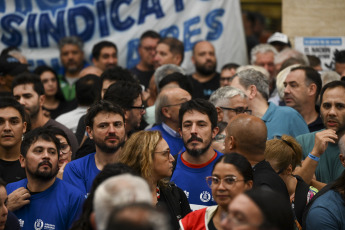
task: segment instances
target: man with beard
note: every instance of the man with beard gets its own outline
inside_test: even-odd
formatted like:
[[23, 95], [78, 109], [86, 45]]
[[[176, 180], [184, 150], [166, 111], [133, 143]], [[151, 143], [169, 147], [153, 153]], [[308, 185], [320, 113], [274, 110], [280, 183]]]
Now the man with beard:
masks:
[[[8, 209], [12, 211], [18, 217], [20, 226], [23, 230], [28, 229], [68, 229], [79, 214], [84, 200], [84, 194], [77, 188], [55, 177], [58, 171], [58, 163], [60, 148], [59, 140], [45, 128], [38, 128], [25, 134], [21, 147], [20, 164], [26, 170], [27, 178], [7, 185], [6, 189], [8, 193]], [[21, 196], [12, 196], [16, 189], [26, 189], [27, 193], [25, 193]]]
[[62, 66], [58, 72], [58, 77], [60, 86], [66, 100], [69, 101], [73, 100], [75, 97], [75, 83], [80, 77], [79, 73], [83, 68], [89, 65], [84, 61], [83, 42], [80, 38], [75, 36], [70, 37], [65, 37], [60, 40], [59, 43], [60, 58]]
[[217, 62], [214, 46], [210, 42], [206, 41], [201, 41], [196, 43], [193, 49], [192, 61], [195, 67], [196, 72], [189, 76], [188, 76], [192, 83], [194, 89], [198, 89], [201, 91], [200, 93], [204, 99], [208, 99], [213, 92], [214, 91], [219, 88], [220, 84], [220, 74], [216, 72]]
[[345, 129], [345, 81], [334, 81], [325, 85], [322, 89], [320, 95], [321, 106], [320, 107], [320, 112], [323, 123], [326, 129], [298, 136], [296, 139], [301, 144], [303, 151], [303, 156], [304, 160], [301, 168], [296, 168], [295, 173], [299, 175], [308, 183], [310, 183], [315, 172], [316, 180], [325, 183], [332, 182], [340, 176], [344, 169], [339, 159], [339, 152], [338, 141], [344, 133]]
[[109, 41], [101, 41], [93, 46], [92, 51], [92, 61], [95, 67], [96, 67], [104, 71], [110, 68], [116, 67], [118, 62], [117, 55], [117, 46], [113, 43]]
[[37, 75], [29, 73], [22, 73], [15, 78], [12, 83], [12, 92], [14, 97], [18, 102], [24, 106], [25, 112], [29, 115], [31, 128], [34, 129], [38, 127], [42, 127], [46, 128], [50, 126], [59, 128], [63, 130], [66, 134], [71, 144], [73, 156], [77, 150], [79, 146], [76, 138], [72, 131], [65, 127], [65, 126], [54, 120], [45, 116], [43, 110], [43, 106], [45, 98], [43, 85], [40, 79]]
[[80, 189], [86, 194], [89, 192], [93, 181], [96, 176], [103, 168], [107, 164], [116, 162], [118, 154], [116, 153], [120, 152], [125, 141], [125, 118], [122, 108], [107, 101], [101, 100], [95, 104], [89, 109], [85, 119], [86, 129], [90, 138], [95, 141], [96, 152], [68, 163], [64, 171], [63, 177], [64, 181], [71, 183]]
[[205, 177], [211, 175], [214, 163], [223, 154], [211, 148], [212, 139], [218, 134], [217, 119], [217, 112], [215, 107], [209, 102], [203, 99], [194, 99], [182, 104], [179, 113], [179, 122], [180, 134], [183, 140], [185, 148], [177, 156], [175, 169], [172, 176], [171, 181], [175, 182], [177, 186], [184, 190], [189, 201], [191, 209], [194, 210], [200, 209], [207, 206], [216, 205], [212, 198], [211, 190], [205, 181]]

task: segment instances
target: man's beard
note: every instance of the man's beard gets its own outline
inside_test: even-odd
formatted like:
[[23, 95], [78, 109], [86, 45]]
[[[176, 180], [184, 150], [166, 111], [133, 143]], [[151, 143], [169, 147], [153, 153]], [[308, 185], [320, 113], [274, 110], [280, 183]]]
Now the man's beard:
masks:
[[211, 67], [207, 68], [203, 65], [196, 64], [195, 67], [197, 72], [198, 72], [203, 75], [208, 76], [206, 75], [210, 75], [216, 72], [216, 69], [217, 63], [213, 63], [215, 64]]
[[113, 146], [107, 146], [107, 144], [103, 141], [99, 141], [95, 139], [94, 140], [96, 146], [103, 152], [109, 154], [113, 154], [124, 145], [125, 141], [124, 142], [124, 138], [122, 139], [118, 137], [119, 139], [119, 143], [117, 145]]
[[188, 154], [189, 154], [194, 157], [198, 157], [201, 156], [207, 152], [207, 151], [210, 147], [212, 143], [211, 138], [208, 144], [203, 148], [195, 149], [191, 149], [187, 147], [187, 144], [192, 141], [195, 140], [200, 141], [198, 142], [204, 143], [204, 141], [202, 139], [195, 136], [192, 136], [186, 143], [184, 140], [184, 145]]
[[[56, 177], [57, 174], [59, 169], [57, 165], [56, 167], [56, 170], [53, 171], [53, 169], [52, 164], [48, 161], [44, 161], [40, 163], [39, 163], [37, 168], [36, 171], [32, 172], [32, 171], [28, 169], [28, 174], [29, 174], [35, 178], [41, 181], [49, 181], [55, 177]], [[39, 167], [40, 168], [42, 164], [48, 164], [50, 166], [51, 170], [52, 171], [39, 171]]]

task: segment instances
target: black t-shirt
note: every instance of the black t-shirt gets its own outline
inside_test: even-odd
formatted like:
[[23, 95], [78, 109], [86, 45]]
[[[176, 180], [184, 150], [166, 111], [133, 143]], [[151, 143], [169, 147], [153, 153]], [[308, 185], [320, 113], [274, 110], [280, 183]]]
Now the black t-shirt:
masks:
[[145, 86], [145, 90], [148, 89], [150, 80], [153, 74], [154, 74], [154, 70], [150, 71], [142, 71], [137, 68], [138, 67], [135, 67], [131, 69], [130, 68], [130, 72], [140, 81], [140, 84]]
[[193, 78], [192, 75], [188, 75], [188, 77], [193, 87], [193, 98], [202, 98], [208, 100], [211, 94], [220, 87], [220, 75], [219, 73], [215, 73], [217, 74], [210, 80], [206, 82], [202, 83], [201, 83]]
[[20, 166], [20, 164], [19, 160], [13, 161], [5, 161], [0, 159], [0, 176], [6, 183], [10, 183], [18, 181], [23, 179], [26, 178], [26, 174], [25, 169]]

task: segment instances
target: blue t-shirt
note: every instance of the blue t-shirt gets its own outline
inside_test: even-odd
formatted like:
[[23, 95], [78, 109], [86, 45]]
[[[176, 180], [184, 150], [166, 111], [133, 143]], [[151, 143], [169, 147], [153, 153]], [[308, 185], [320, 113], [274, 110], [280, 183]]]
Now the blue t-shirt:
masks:
[[193, 211], [199, 209], [209, 206], [217, 205], [212, 196], [212, 193], [206, 182], [205, 178], [212, 175], [213, 166], [217, 159], [223, 155], [222, 153], [216, 151], [216, 156], [213, 160], [203, 167], [199, 168], [193, 168], [186, 165], [182, 162], [181, 157], [182, 154], [179, 154], [176, 163], [176, 167], [172, 176], [171, 181], [175, 182], [176, 185], [184, 191], [188, 199], [190, 206]]
[[90, 192], [90, 191], [94, 178], [99, 174], [100, 170], [96, 167], [95, 158], [95, 153], [91, 153], [86, 156], [72, 161], [66, 165], [63, 176], [63, 180], [75, 186], [85, 193], [85, 195]]
[[307, 216], [306, 221], [306, 227], [308, 230], [311, 229], [334, 230], [345, 229], [345, 204], [340, 194], [334, 190], [330, 190], [315, 200], [310, 209]]
[[160, 131], [164, 140], [168, 143], [171, 153], [173, 156], [179, 153], [184, 148], [184, 144], [182, 138], [180, 137], [175, 137], [171, 135], [166, 131], [164, 129], [162, 126], [162, 124], [154, 126], [148, 130], [156, 130]]
[[[77, 188], [57, 178], [54, 183], [54, 184], [44, 191], [42, 192], [31, 195], [30, 199], [30, 203], [13, 212], [18, 218], [20, 226], [23, 230], [42, 229], [42, 230], [49, 229], [53, 229], [60, 230], [69, 229], [72, 224], [81, 212], [82, 205], [85, 199], [84, 194]], [[26, 178], [17, 182], [11, 183], [6, 186], [7, 193], [10, 194], [15, 190], [21, 187], [26, 188], [28, 182]]]
[[284, 134], [289, 135], [293, 137], [307, 133], [309, 133], [308, 127], [302, 116], [294, 109], [290, 107], [286, 106], [278, 106], [273, 103], [269, 103], [269, 106], [266, 112], [261, 119], [265, 122], [267, 129], [267, 139], [269, 140], [275, 137], [280, 137]]

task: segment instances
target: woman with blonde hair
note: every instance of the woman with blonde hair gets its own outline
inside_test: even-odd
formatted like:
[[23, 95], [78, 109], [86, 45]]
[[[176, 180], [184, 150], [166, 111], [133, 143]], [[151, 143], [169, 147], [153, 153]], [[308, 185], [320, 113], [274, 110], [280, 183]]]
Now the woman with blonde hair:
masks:
[[166, 178], [172, 175], [174, 158], [170, 153], [169, 147], [159, 131], [140, 131], [135, 133], [127, 140], [119, 157], [118, 161], [127, 165], [146, 180], [150, 186], [152, 193], [153, 201], [153, 205], [157, 207], [165, 207], [170, 216], [171, 224], [172, 229], [179, 229], [178, 221], [191, 211], [187, 198], [184, 192], [174, 184], [165, 179]]
[[302, 218], [304, 209], [311, 199], [318, 191], [317, 189], [311, 186], [304, 182], [302, 178], [296, 175], [292, 175], [297, 165], [301, 165], [302, 155], [302, 149], [298, 142], [292, 137], [287, 135], [283, 135], [280, 139], [274, 139], [267, 141], [266, 145], [265, 156], [266, 161], [270, 163], [272, 167], [282, 179], [285, 183], [290, 196], [290, 201], [294, 215], [295, 221], [296, 226], [301, 229]]

